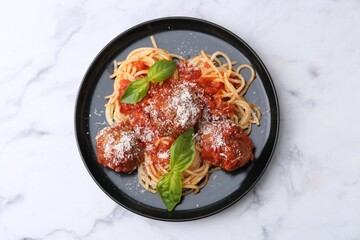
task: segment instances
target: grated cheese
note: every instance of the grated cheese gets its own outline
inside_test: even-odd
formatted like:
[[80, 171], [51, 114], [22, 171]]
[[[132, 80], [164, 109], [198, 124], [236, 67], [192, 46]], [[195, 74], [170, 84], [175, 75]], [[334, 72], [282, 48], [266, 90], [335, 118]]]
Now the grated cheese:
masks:
[[158, 152], [157, 156], [160, 158], [165, 159], [169, 158], [170, 154], [168, 149], [166, 152]]
[[188, 88], [184, 86], [182, 86], [179, 90], [175, 91], [175, 93], [169, 106], [170, 109], [176, 111], [176, 115], [174, 120], [174, 124], [180, 125], [182, 127], [187, 127], [188, 124], [193, 122], [196, 121], [195, 117], [199, 115], [200, 110], [199, 108], [193, 99], [192, 94], [190, 93]]

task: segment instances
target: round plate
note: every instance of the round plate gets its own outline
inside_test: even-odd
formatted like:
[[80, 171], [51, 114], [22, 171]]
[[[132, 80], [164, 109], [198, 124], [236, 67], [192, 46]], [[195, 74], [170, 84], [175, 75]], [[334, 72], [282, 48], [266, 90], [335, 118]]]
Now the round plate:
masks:
[[[92, 62], [83, 79], [77, 98], [75, 117], [75, 125], [77, 141], [84, 163], [93, 179], [104, 192], [116, 202], [126, 208], [140, 215], [160, 220], [173, 221], [181, 221], [199, 219], [216, 213], [230, 206], [243, 197], [262, 175], [271, 158], [277, 139], [279, 125], [279, 112], [276, 94], [271, 78], [263, 63], [252, 49], [241, 39], [229, 31], [215, 24], [199, 19], [179, 17], [171, 17], [149, 21], [138, 25], [121, 34], [109, 43]], [[260, 127], [254, 126], [250, 136], [255, 146], [255, 159], [244, 167], [234, 172], [219, 171], [212, 173], [206, 186], [199, 193], [185, 196], [172, 212], [168, 212], [158, 194], [153, 194], [144, 190], [138, 183], [137, 173], [129, 174], [117, 173], [100, 165], [97, 161], [95, 147], [95, 138], [98, 131], [106, 126], [104, 107], [106, 103], [104, 96], [111, 94], [113, 90], [113, 80], [109, 79], [109, 75], [113, 73], [113, 61], [123, 59], [135, 48], [152, 46], [150, 39], [150, 35], [154, 36], [159, 47], [180, 55], [187, 59], [199, 53], [202, 49], [209, 54], [218, 51], [223, 51], [233, 60], [241, 64], [246, 63], [252, 65], [257, 73], [257, 77], [246, 94], [247, 99], [261, 108], [262, 116]]]

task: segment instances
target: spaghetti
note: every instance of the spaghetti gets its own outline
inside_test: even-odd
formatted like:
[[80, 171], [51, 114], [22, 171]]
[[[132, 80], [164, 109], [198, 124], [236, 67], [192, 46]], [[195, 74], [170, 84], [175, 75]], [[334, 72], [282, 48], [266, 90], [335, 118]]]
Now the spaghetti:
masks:
[[[235, 132], [230, 128], [240, 128], [238, 136], [242, 137], [241, 132], [245, 131], [248, 135], [251, 130], [251, 126], [260, 124], [261, 113], [257, 107], [245, 99], [244, 95], [249, 87], [256, 77], [256, 73], [250, 65], [244, 64], [234, 69], [237, 62], [233, 62], [224, 52], [216, 52], [209, 56], [203, 51], [186, 62], [182, 57], [159, 48], [152, 36], [151, 39], [154, 47], [138, 48], [129, 53], [124, 61], [114, 61], [114, 73], [109, 77], [114, 79], [114, 89], [112, 94], [105, 98], [109, 100], [106, 106], [106, 119], [111, 127], [119, 124], [131, 126], [135, 135], [139, 137], [141, 144], [145, 144], [144, 159], [138, 165], [138, 181], [148, 191], [155, 193], [157, 184], [164, 174], [169, 172], [169, 148], [179, 134], [194, 126], [199, 129], [197, 135], [207, 136], [211, 130], [201, 130], [201, 123], [206, 122], [216, 122], [224, 119], [231, 120], [228, 131]], [[164, 82], [151, 85], [148, 95], [139, 103], [131, 105], [119, 102], [128, 84], [138, 79], [147, 76], [149, 69], [153, 64], [162, 59], [171, 60], [176, 59], [179, 63], [171, 79]], [[190, 167], [182, 173], [184, 177], [182, 181], [183, 194], [196, 193], [206, 184], [210, 173], [226, 165], [212, 163], [203, 159], [207, 139], [197, 136], [195, 157]], [[225, 153], [221, 149], [228, 142], [217, 142], [216, 151], [221, 159]], [[241, 73], [247, 69], [250, 73], [250, 78], [246, 80]], [[169, 124], [163, 115], [173, 117]], [[230, 145], [235, 148], [243, 145]], [[215, 146], [214, 136], [211, 143]], [[249, 149], [253, 151], [251, 143]], [[248, 160], [253, 158], [252, 153]]]

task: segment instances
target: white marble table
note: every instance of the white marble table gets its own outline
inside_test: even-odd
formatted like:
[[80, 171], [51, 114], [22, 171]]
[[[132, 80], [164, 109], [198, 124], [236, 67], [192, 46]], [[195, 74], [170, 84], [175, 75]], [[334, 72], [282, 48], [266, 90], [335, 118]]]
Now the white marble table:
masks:
[[[204, 239], [283, 239], [360, 239], [360, 128], [357, 123], [360, 118], [359, 104], [360, 74], [360, 1], [354, 1], [228, 1], [121, 1], [117, 0], [97, 1], [26, 1], [2, 1], [0, 5], [0, 192], [0, 239], [35, 239], [39, 240], [70, 239]], [[281, 132], [276, 152], [270, 165], [258, 184], [241, 200], [229, 209], [208, 218], [191, 222], [171, 223], [152, 220], [137, 215], [117, 205], [98, 188], [84, 167], [75, 142], [73, 120], [75, 98], [82, 78], [91, 61], [106, 43], [123, 31], [134, 25], [153, 18], [176, 15], [191, 16], [206, 19], [228, 28], [249, 43], [267, 65], [277, 89], [281, 108]]]

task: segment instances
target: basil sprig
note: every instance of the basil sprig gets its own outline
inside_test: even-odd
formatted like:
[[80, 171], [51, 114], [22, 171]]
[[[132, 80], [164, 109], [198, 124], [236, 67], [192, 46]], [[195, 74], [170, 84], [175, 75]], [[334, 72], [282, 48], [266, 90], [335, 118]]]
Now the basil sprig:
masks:
[[150, 68], [148, 72], [147, 77], [139, 79], [130, 83], [125, 90], [123, 95], [119, 101], [123, 103], [134, 104], [141, 101], [146, 95], [149, 89], [149, 82], [157, 83], [162, 82], [168, 79], [173, 75], [176, 68], [176, 62], [172, 60], [168, 60], [162, 59], [153, 64]]
[[194, 134], [194, 129], [192, 128], [180, 135], [172, 145], [170, 149], [170, 171], [163, 175], [162, 179], [157, 183], [157, 189], [168, 211], [172, 211], [179, 202], [180, 202], [182, 193], [182, 181], [183, 177], [182, 172], [186, 170], [192, 163], [195, 156], [195, 144], [193, 136]]
[[147, 79], [146, 78], [142, 78], [135, 81], [131, 82], [125, 90], [123, 95], [121, 99], [121, 102], [126, 103], [135, 103], [141, 101], [146, 95], [149, 89], [149, 83]]
[[155, 83], [158, 82], [162, 82], [171, 77], [173, 74], [176, 68], [176, 63], [175, 61], [162, 59], [151, 66], [146, 77], [150, 79], [150, 81]]

